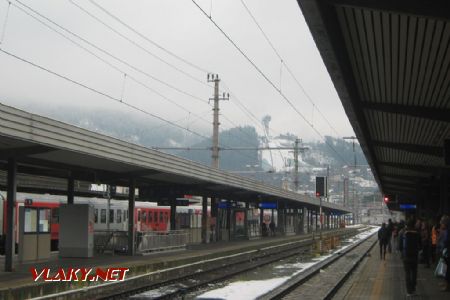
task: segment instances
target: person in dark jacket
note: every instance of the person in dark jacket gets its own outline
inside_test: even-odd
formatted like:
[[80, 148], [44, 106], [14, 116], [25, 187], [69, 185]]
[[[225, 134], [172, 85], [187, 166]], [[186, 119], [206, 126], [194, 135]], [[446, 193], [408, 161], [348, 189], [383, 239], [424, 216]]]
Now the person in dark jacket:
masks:
[[388, 244], [388, 233], [385, 222], [384, 224], [383, 222], [382, 225], [378, 232], [378, 238], [380, 249], [380, 259], [384, 259], [385, 261], [386, 252], [386, 248]]
[[392, 253], [392, 244], [391, 246], [392, 234], [394, 229], [394, 225], [391, 218], [390, 220], [389, 218], [388, 223], [386, 229], [387, 229], [388, 239], [387, 238], [388, 252], [391, 253]]
[[276, 227], [275, 229], [275, 224], [273, 220], [272, 219], [269, 225], [270, 232], [271, 236], [275, 236], [275, 231]]
[[418, 255], [420, 247], [420, 237], [419, 233], [415, 230], [415, 221], [412, 219], [408, 221], [406, 229], [403, 235], [402, 241], [403, 245], [403, 261], [405, 273], [406, 281], [406, 286], [408, 295], [414, 295], [416, 288], [416, 284], [418, 264]]

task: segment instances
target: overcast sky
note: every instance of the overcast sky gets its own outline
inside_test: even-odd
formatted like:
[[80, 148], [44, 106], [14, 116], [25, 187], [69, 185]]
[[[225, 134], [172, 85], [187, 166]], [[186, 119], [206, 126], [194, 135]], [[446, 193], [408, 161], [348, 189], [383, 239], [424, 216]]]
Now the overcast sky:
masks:
[[[239, 107], [240, 100], [260, 121], [265, 114], [271, 115], [273, 133], [291, 132], [306, 140], [319, 140], [319, 136], [287, 103], [280, 95], [231, 44], [191, 0], [157, 0], [127, 1], [95, 0], [96, 3], [144, 35], [147, 40], [128, 29], [88, 0], [72, 1], [128, 38], [128, 41], [92, 18], [68, 0], [48, 1], [12, 0], [6, 20], [8, 1], [0, 0], [0, 27], [1, 49], [49, 69], [96, 90], [192, 129], [210, 135], [212, 114], [207, 102], [214, 90], [206, 84], [206, 71], [217, 73], [221, 79], [221, 90], [231, 93], [230, 101], [221, 102], [222, 129], [233, 127], [229, 120], [238, 125], [257, 125]], [[294, 81], [253, 21], [240, 0], [198, 0], [197, 2], [267, 76], [322, 135], [343, 136], [353, 135], [353, 131], [305, 22], [296, 0], [243, 0], [278, 52], [319, 109], [332, 125], [332, 129]], [[125, 121], [131, 110], [122, 104], [38, 69], [0, 52], [0, 103], [25, 108], [30, 102], [42, 106], [59, 105], [75, 105], [89, 109], [93, 106], [123, 111]], [[44, 26], [17, 7], [40, 19], [109, 63], [111, 66]], [[20, 2], [91, 43], [89, 45], [36, 15]], [[155, 46], [150, 40], [195, 66], [191, 66]], [[117, 61], [102, 50], [123, 61]], [[206, 120], [200, 120], [196, 115], [201, 115]]]

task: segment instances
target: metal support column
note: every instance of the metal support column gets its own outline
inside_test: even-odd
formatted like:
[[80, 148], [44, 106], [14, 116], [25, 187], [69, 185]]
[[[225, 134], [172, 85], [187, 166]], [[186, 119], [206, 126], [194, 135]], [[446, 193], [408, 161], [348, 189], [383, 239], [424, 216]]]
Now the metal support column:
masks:
[[172, 196], [169, 201], [170, 203], [170, 230], [176, 230], [176, 196]]
[[207, 201], [207, 196], [203, 196], [202, 199], [202, 227], [201, 231], [202, 237], [202, 243], [206, 244], [207, 242], [207, 216], [208, 218], [207, 211], [208, 204]]
[[262, 230], [263, 226], [264, 214], [264, 209], [262, 208], [260, 208], [260, 221], [259, 223], [261, 232], [261, 236], [263, 236], [263, 232]]
[[330, 229], [331, 227], [331, 216], [329, 213], [327, 216], [327, 229]]
[[68, 179], [67, 194], [67, 203], [70, 204], [74, 204], [74, 179], [71, 175]]
[[211, 212], [214, 213], [215, 222], [216, 222], [214, 226], [214, 242], [218, 242], [220, 239], [221, 237], [220, 230], [221, 232], [220, 225], [219, 206], [219, 203], [220, 199], [215, 197], [211, 198], [212, 203], [211, 206]]
[[304, 234], [305, 234], [305, 228], [306, 212], [306, 207], [302, 207], [301, 212], [302, 210], [301, 219], [301, 233]]
[[319, 222], [319, 214], [316, 210], [314, 213], [315, 215], [315, 230], [317, 230]]
[[228, 241], [230, 241], [232, 239], [231, 230], [231, 201], [229, 200], [227, 200], [226, 205], [226, 228], [228, 237]]
[[135, 254], [135, 224], [134, 220], [135, 198], [135, 179], [133, 178], [131, 179], [130, 180], [129, 189], [128, 210], [128, 255], [132, 256], [133, 255]]
[[248, 240], [250, 238], [248, 230], [248, 215], [250, 207], [250, 202], [246, 200], [245, 205], [244, 222], [244, 226], [245, 236]]
[[281, 202], [278, 202], [277, 209], [277, 215], [278, 219], [277, 223], [278, 231], [285, 234], [286, 232], [285, 227], [285, 223], [284, 218], [285, 220], [284, 208], [284, 204], [281, 200]]
[[5, 255], [5, 272], [13, 272], [13, 259], [15, 251], [14, 228], [14, 211], [16, 199], [17, 181], [17, 163], [15, 158], [9, 158], [8, 161], [7, 188], [7, 194], [6, 221], [6, 232]]
[[307, 209], [307, 220], [306, 218], [307, 226], [307, 232], [309, 233], [311, 230], [311, 222], [310, 209]]
[[219, 223], [218, 204], [218, 198], [214, 197], [211, 197], [211, 216], [213, 220], [214, 218], [214, 227], [211, 233], [212, 235], [213, 233], [213, 241], [216, 242], [219, 240], [219, 230], [220, 232]]

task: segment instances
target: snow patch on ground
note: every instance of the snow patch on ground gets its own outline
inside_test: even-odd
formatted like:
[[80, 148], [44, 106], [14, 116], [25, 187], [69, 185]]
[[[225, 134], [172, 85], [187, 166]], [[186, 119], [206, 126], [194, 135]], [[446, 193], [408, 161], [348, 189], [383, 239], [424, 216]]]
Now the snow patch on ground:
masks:
[[222, 288], [206, 292], [195, 299], [253, 299], [265, 294], [286, 281], [291, 277], [280, 277], [266, 280], [262, 280], [242, 281], [234, 282]]
[[[265, 280], [238, 281], [231, 283], [225, 287], [209, 291], [197, 297], [196, 299], [255, 299], [260, 296], [265, 294], [282, 284], [292, 277], [301, 273], [322, 261], [332, 256], [334, 254], [332, 253], [314, 259], [310, 262], [302, 262], [291, 264], [287, 264], [276, 266], [275, 269], [297, 269], [291, 276], [285, 277], [281, 277]], [[375, 233], [380, 229], [376, 226], [372, 226], [372, 228], [349, 239], [344, 241], [350, 243], [336, 250], [339, 252], [343, 250]]]

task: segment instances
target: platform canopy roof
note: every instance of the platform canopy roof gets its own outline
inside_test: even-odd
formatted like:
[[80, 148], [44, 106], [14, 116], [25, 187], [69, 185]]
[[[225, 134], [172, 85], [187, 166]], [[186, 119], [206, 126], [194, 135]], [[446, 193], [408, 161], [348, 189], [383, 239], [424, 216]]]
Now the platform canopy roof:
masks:
[[413, 197], [420, 187], [433, 184], [444, 172], [448, 174], [449, 168], [444, 159], [444, 141], [450, 138], [450, 12], [449, 1], [407, 0], [297, 0], [359, 141], [381, 189], [386, 194], [398, 195], [405, 199]]
[[[60, 178], [72, 177], [83, 182], [104, 183], [128, 186], [131, 178], [135, 180], [141, 196], [146, 192], [147, 197], [179, 196], [184, 194], [205, 195], [240, 201], [279, 201], [311, 207], [317, 207], [319, 203], [318, 199], [303, 195], [265, 184], [255, 180], [212, 168], [198, 163], [90, 131], [4, 105], [0, 104], [0, 169], [6, 170], [8, 158], [15, 157], [19, 164], [18, 169], [19, 173]], [[330, 203], [324, 203], [324, 209], [338, 213], [349, 212], [342, 206]]]

